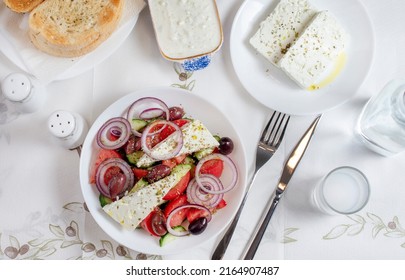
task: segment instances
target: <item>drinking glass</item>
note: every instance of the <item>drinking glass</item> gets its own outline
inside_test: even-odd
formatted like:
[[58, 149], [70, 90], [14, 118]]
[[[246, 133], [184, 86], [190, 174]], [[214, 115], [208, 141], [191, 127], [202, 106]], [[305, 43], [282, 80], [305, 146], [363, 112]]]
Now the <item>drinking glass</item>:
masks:
[[361, 210], [368, 202], [370, 194], [370, 190], [369, 183], [365, 175], [359, 170], [353, 167], [347, 166], [342, 166], [332, 170], [325, 176], [321, 180], [315, 188], [313, 192], [313, 203], [323, 212], [329, 214], [343, 214], [347, 215], [355, 213]]
[[369, 148], [373, 151], [385, 156], [392, 156], [405, 151], [405, 80], [396, 79], [389, 82], [379, 93], [372, 97], [362, 110], [356, 128], [356, 136]]

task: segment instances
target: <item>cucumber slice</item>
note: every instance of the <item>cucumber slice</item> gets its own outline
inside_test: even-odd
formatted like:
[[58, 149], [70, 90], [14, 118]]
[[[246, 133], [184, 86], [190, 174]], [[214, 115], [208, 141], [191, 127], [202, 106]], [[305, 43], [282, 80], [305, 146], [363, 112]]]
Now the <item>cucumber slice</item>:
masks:
[[130, 163], [135, 165], [138, 161], [144, 154], [144, 152], [142, 151], [136, 151], [128, 155], [126, 155], [127, 158]]
[[212, 153], [215, 149], [215, 147], [210, 147], [212, 148], [206, 148], [201, 150], [194, 153], [194, 157], [199, 161], [200, 160], [204, 157]]
[[193, 166], [195, 165], [195, 161], [191, 156], [187, 156], [184, 160], [183, 163], [186, 164]]
[[[214, 152], [214, 151], [216, 147], [209, 147], [211, 148], [206, 148], [196, 152], [193, 154], [195, 158], [199, 161], [200, 160], [204, 157]], [[212, 136], [218, 141], [220, 140], [220, 137], [216, 135]]]
[[149, 184], [146, 180], [142, 178], [142, 179], [139, 180], [133, 187], [129, 192], [129, 193], [133, 193], [136, 192]]
[[99, 200], [101, 207], [103, 207], [108, 204], [112, 203], [112, 200], [110, 198], [103, 196], [105, 195], [100, 194], [99, 196]]
[[[168, 243], [169, 243], [177, 238], [173, 235], [172, 234], [168, 232], [160, 238], [159, 243], [160, 247], [162, 247]], [[179, 232], [183, 232], [186, 231], [184, 227], [180, 225], [175, 227], [172, 229]]]
[[139, 131], [145, 127], [147, 126], [148, 122], [144, 120], [140, 119], [132, 119], [131, 124], [131, 128], [134, 130]]

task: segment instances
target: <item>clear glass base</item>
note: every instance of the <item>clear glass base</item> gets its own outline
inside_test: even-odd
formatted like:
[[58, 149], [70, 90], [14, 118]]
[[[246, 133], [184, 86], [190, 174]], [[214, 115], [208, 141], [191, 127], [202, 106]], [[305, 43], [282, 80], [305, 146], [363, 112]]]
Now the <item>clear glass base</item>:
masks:
[[365, 135], [360, 132], [356, 131], [356, 136], [358, 140], [362, 143], [368, 148], [374, 152], [387, 157], [389, 157], [394, 155], [398, 153], [389, 150], [379, 145], [375, 142], [373, 141]]

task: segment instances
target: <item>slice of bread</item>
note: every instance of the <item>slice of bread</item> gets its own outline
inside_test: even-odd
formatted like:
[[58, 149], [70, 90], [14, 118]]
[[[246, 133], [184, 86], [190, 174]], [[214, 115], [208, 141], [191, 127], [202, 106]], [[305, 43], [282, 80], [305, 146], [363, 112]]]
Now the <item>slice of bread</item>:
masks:
[[77, 57], [88, 53], [93, 50], [109, 37], [116, 28], [121, 17], [124, 3], [125, 0], [47, 0], [31, 11], [29, 19], [29, 35], [32, 42], [38, 49], [51, 55], [63, 57]]
[[29, 12], [32, 10], [42, 2], [45, 0], [4, 0], [5, 5], [13, 11], [20, 13], [24, 13]]

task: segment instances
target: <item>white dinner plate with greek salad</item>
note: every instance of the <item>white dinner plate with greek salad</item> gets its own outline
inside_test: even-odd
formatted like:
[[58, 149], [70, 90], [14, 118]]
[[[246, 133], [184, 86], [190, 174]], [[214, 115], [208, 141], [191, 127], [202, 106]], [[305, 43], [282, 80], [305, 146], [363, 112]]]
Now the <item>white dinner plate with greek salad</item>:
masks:
[[269, 108], [293, 115], [310, 115], [324, 112], [344, 103], [354, 96], [367, 76], [372, 64], [374, 53], [374, 35], [370, 19], [362, 3], [357, 0], [326, 1], [320, 0], [308, 0], [319, 10], [328, 10], [336, 17], [349, 36], [349, 42], [345, 52], [347, 57], [344, 68], [333, 82], [318, 90], [308, 91], [300, 88], [279, 69], [274, 66], [261, 55], [250, 45], [249, 40], [258, 29], [260, 24], [276, 7], [278, 0], [245, 0], [239, 9], [234, 19], [230, 39], [230, 47], [232, 63], [239, 79], [246, 90], [258, 101]]
[[[82, 192], [88, 208], [98, 225], [115, 241], [130, 249], [148, 254], [164, 255], [181, 253], [196, 246], [204, 246], [203, 243], [216, 236], [227, 227], [236, 212], [244, 194], [246, 185], [247, 167], [245, 150], [237, 132], [229, 119], [223, 115], [220, 109], [206, 100], [186, 90], [169, 87], [156, 87], [136, 91], [121, 98], [107, 108], [95, 121], [89, 131], [82, 148], [80, 163], [80, 179]], [[223, 196], [227, 205], [214, 213], [205, 230], [199, 235], [194, 234], [178, 237], [163, 246], [159, 245], [159, 238], [153, 236], [143, 229], [128, 230], [108, 215], [103, 209], [99, 200], [100, 191], [94, 184], [89, 183], [92, 175], [92, 168], [100, 148], [97, 142], [97, 135], [101, 127], [112, 118], [125, 116], [131, 104], [146, 97], [152, 97], [163, 101], [168, 106], [181, 106], [185, 112], [185, 117], [196, 119], [202, 122], [212, 135], [216, 135], [229, 137], [233, 142], [233, 151], [227, 155], [236, 164], [237, 180], [235, 187]], [[228, 167], [224, 164], [224, 170]]]

